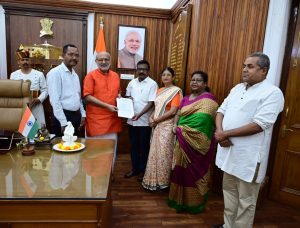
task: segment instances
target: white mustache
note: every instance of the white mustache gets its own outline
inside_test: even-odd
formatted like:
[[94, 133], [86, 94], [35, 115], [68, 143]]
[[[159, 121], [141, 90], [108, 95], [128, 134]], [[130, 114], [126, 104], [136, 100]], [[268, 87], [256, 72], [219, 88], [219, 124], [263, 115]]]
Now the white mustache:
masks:
[[108, 64], [100, 64], [101, 67], [108, 67], [110, 65]]

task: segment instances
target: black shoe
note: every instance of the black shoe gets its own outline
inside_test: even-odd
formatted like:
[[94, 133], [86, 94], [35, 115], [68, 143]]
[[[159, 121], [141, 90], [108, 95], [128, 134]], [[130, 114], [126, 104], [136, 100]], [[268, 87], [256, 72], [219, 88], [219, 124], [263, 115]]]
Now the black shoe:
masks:
[[128, 172], [124, 175], [124, 178], [128, 178], [138, 175], [138, 173], [132, 170]]
[[211, 228], [223, 228], [223, 225], [225, 224], [215, 224], [214, 226], [213, 224]]
[[137, 178], [138, 183], [139, 182], [142, 182], [143, 181], [144, 173], [140, 173]]

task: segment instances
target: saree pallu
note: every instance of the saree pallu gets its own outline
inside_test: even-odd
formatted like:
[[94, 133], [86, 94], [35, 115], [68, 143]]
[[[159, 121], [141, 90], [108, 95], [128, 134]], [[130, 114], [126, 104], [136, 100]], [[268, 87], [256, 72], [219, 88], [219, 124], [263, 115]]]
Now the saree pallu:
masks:
[[206, 92], [192, 100], [189, 100], [189, 96], [184, 97], [181, 103], [180, 108], [181, 114], [176, 131], [177, 140], [176, 142], [174, 154], [175, 158], [175, 166], [171, 178], [171, 182], [168, 203], [170, 207], [175, 208], [177, 212], [186, 211], [190, 213], [200, 213], [205, 207], [207, 201], [208, 185], [210, 178], [209, 168], [214, 156], [214, 154], [216, 143], [213, 135], [215, 127], [214, 121], [218, 105], [213, 95]]
[[[158, 123], [152, 132], [152, 136], [147, 164], [142, 184], [143, 187], [150, 190], [156, 190], [163, 189], [169, 187], [171, 169], [173, 157], [173, 152], [175, 137], [172, 131], [173, 126], [174, 116], [162, 122]], [[167, 105], [175, 96], [178, 92], [181, 96], [181, 89], [177, 87], [173, 86], [169, 88], [166, 88], [162, 91], [158, 93], [155, 102], [154, 119], [164, 114]]]

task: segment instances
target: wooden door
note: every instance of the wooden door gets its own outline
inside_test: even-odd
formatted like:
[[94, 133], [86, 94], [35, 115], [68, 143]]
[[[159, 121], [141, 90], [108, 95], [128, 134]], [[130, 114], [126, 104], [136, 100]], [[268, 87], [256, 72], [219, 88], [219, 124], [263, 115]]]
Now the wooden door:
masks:
[[290, 57], [287, 81], [285, 97], [285, 108], [282, 114], [279, 136], [278, 135], [277, 147], [271, 185], [271, 198], [284, 204], [290, 205], [294, 207], [300, 208], [300, 17], [298, 15], [292, 49]]

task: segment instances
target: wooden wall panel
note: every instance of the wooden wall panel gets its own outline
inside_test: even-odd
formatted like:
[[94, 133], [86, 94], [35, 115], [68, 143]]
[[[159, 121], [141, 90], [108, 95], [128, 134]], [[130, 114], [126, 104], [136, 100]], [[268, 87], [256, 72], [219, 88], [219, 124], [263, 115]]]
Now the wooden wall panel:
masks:
[[[170, 31], [170, 21], [166, 19], [151, 18], [135, 16], [128, 16], [111, 14], [101, 13], [97, 13], [95, 20], [95, 35], [97, 36], [99, 30], [100, 18], [103, 17], [104, 23], [104, 33], [107, 51], [111, 53], [112, 60], [112, 64], [111, 69], [120, 73], [129, 73], [134, 74], [134, 70], [116, 70], [117, 62], [117, 54], [118, 24], [136, 26], [145, 26], [147, 29], [146, 39], [145, 58], [150, 64], [151, 70], [151, 77], [155, 80], [160, 81], [159, 73], [167, 65]], [[122, 80], [122, 88], [123, 92], [125, 91], [128, 81]]]
[[[241, 1], [231, 0], [214, 1], [206, 0], [190, 0], [190, 4], [193, 4], [193, 14], [192, 18], [188, 60], [186, 86], [190, 81], [190, 76], [193, 71], [200, 69], [209, 73], [209, 86], [217, 98], [220, 104], [227, 95], [232, 87], [241, 81], [242, 64], [247, 55], [255, 51], [262, 51], [268, 8], [269, 0], [245, 0]], [[187, 85], [185, 92], [189, 93], [189, 89]]]
[[20, 44], [27, 45], [40, 44], [44, 43], [45, 39], [40, 37], [41, 26], [40, 21], [43, 18], [50, 18], [53, 22], [52, 28], [53, 34], [53, 38], [49, 38], [47, 42], [53, 45], [61, 47], [66, 44], [69, 43], [75, 44], [78, 48], [80, 53], [80, 59], [78, 64], [76, 67], [77, 72], [80, 77], [84, 76], [86, 73], [86, 52], [87, 42], [86, 44], [87, 36], [87, 22], [88, 12], [66, 9], [64, 10], [50, 7], [40, 6], [34, 6], [11, 4], [3, 4], [6, 17], [6, 32], [8, 60], [8, 74], [9, 74], [19, 68], [15, 57], [15, 52], [19, 47]]
[[[41, 28], [40, 21], [43, 17], [28, 16], [18, 15], [11, 15], [9, 18], [10, 30], [9, 28], [10, 43], [11, 47], [9, 51], [10, 51], [10, 59], [9, 72], [19, 69], [16, 58], [15, 52], [21, 44], [25, 45], [40, 44], [44, 43], [45, 39], [39, 37]], [[86, 52], [86, 45], [83, 41], [83, 32], [81, 31], [86, 31], [82, 22], [77, 20], [71, 20], [55, 18], [50, 18], [53, 22], [52, 30], [54, 34], [53, 39], [48, 39], [48, 43], [52, 44], [52, 45], [61, 47], [68, 43], [72, 43], [78, 47], [81, 57], [79, 63], [76, 67], [76, 71], [81, 78], [86, 73], [85, 69], [82, 69], [85, 64], [86, 55], [82, 54]]]

